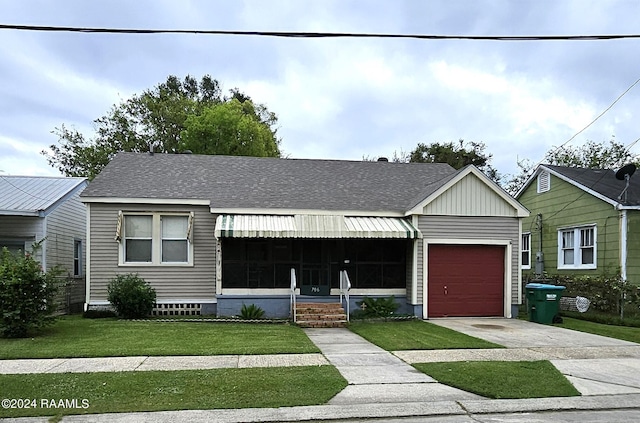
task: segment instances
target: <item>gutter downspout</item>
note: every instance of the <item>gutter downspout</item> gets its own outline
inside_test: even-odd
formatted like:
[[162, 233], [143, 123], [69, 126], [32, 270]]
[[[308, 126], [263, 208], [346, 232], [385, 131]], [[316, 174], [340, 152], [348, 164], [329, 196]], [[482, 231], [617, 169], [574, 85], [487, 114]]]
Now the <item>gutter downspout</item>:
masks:
[[85, 298], [84, 311], [87, 312], [91, 299], [90, 295], [91, 289], [91, 203], [85, 203], [86, 209], [86, 218], [85, 223], [86, 227], [85, 256]]
[[[417, 261], [418, 259], [418, 243], [422, 240], [418, 238], [413, 240], [412, 257], [412, 268], [411, 291], [411, 304], [415, 306], [418, 304], [418, 265]], [[415, 228], [418, 228], [419, 220], [418, 215], [412, 215], [412, 223]]]
[[620, 264], [621, 276], [623, 280], [627, 280], [627, 247], [628, 221], [627, 210], [621, 210], [620, 213]]

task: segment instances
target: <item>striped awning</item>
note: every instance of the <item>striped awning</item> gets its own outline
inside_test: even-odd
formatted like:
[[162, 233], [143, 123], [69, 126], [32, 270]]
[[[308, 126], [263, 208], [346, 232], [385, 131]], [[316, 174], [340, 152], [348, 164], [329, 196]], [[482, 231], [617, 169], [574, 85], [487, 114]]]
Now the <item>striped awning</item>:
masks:
[[421, 232], [404, 218], [380, 217], [356, 217], [336, 215], [296, 215], [292, 216], [268, 215], [219, 215], [216, 220], [215, 237], [252, 238], [411, 238], [422, 238]]

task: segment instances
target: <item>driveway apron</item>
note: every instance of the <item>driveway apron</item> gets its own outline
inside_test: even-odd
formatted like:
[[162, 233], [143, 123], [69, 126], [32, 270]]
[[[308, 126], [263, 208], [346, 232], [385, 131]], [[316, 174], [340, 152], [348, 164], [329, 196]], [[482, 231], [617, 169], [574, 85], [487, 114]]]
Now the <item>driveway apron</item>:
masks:
[[415, 402], [474, 399], [481, 399], [482, 397], [438, 383], [432, 378], [422, 373], [393, 355], [367, 341], [363, 338], [347, 329], [331, 328], [311, 328], [304, 331], [331, 364], [335, 366], [348, 382], [349, 386], [333, 398], [328, 404], [356, 404], [379, 403]]
[[[478, 354], [479, 360], [484, 355], [497, 357], [500, 353], [514, 356], [504, 358], [510, 360], [519, 357], [529, 359], [548, 360], [584, 395], [640, 394], [640, 344], [572, 330], [515, 319], [475, 318], [445, 319], [429, 320], [432, 323], [505, 346], [508, 350], [493, 350]], [[413, 352], [416, 357], [399, 355], [409, 362], [420, 361], [419, 353]]]

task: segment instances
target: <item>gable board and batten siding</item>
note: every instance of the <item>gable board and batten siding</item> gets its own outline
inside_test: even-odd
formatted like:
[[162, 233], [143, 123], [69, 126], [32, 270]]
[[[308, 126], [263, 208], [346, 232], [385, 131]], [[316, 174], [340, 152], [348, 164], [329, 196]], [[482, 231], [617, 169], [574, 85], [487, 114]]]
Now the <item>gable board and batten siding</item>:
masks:
[[520, 259], [519, 247], [521, 234], [521, 217], [528, 216], [528, 211], [498, 187], [476, 168], [468, 168], [417, 207], [422, 214], [417, 216], [417, 226], [423, 235], [423, 242], [417, 242], [416, 255], [416, 272], [417, 286], [413, 298], [423, 305], [423, 314], [426, 319], [428, 312], [425, 305], [427, 294], [426, 287], [428, 279], [427, 269], [428, 265], [425, 252], [430, 244], [455, 244], [496, 245], [505, 247], [505, 290], [504, 294], [505, 304], [504, 313], [505, 317], [512, 317], [511, 305], [519, 304], [521, 296]]
[[[594, 196], [558, 177], [552, 173], [550, 177], [550, 190], [538, 194], [536, 184], [532, 183], [520, 194], [519, 201], [528, 205], [531, 210], [536, 211], [523, 220], [523, 232], [531, 232], [531, 253], [532, 269], [526, 271], [529, 276], [535, 273], [535, 254], [539, 247], [540, 234], [536, 227], [536, 217], [538, 213], [542, 214], [542, 240], [544, 259], [544, 269], [548, 273], [571, 275], [594, 274], [600, 274], [604, 271], [616, 272], [620, 265], [619, 259], [620, 223], [619, 213], [612, 205]], [[596, 269], [558, 269], [558, 229], [595, 225], [596, 225]]]
[[[216, 216], [211, 214], [208, 206], [170, 205], [156, 204], [109, 204], [90, 202], [88, 206], [88, 215], [89, 229], [91, 236], [88, 260], [90, 272], [86, 302], [93, 304], [107, 304], [107, 287], [111, 279], [120, 274], [135, 273], [153, 285], [156, 290], [158, 303], [176, 301], [183, 302], [198, 302], [215, 303], [216, 287], [216, 254], [217, 242], [214, 235]], [[194, 212], [193, 235], [193, 266], [162, 264], [164, 265], [119, 265], [119, 252], [120, 244], [114, 239], [115, 235], [119, 211], [128, 212], [171, 213]]]

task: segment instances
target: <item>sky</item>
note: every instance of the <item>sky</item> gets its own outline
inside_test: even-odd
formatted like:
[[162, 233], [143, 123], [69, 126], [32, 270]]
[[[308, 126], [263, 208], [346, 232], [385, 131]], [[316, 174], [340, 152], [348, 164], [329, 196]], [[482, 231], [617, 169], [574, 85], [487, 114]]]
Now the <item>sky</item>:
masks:
[[[470, 141], [485, 143], [494, 168], [505, 175], [518, 173], [518, 160], [540, 161], [550, 148], [561, 145], [592, 122], [640, 78], [640, 39], [581, 41], [499, 41], [360, 38], [295, 39], [252, 36], [156, 34], [135, 35], [38, 32], [0, 29], [0, 175], [59, 176], [40, 152], [59, 141], [52, 131], [63, 124], [77, 129], [90, 139], [93, 134], [93, 120], [106, 114], [113, 105], [167, 80], [168, 75], [201, 77], [208, 74], [220, 82], [224, 91], [237, 88], [278, 115], [278, 131], [284, 156], [294, 158], [359, 160], [410, 152], [419, 143]], [[151, 29], [331, 32], [454, 35], [594, 35], [639, 33], [640, 1], [634, 0], [257, 0], [5, 0], [0, 3], [0, 24]], [[615, 105], [567, 145], [578, 146], [588, 141], [605, 142], [613, 139], [639, 154], [640, 145], [633, 144], [640, 136], [640, 83], [629, 90]]]

